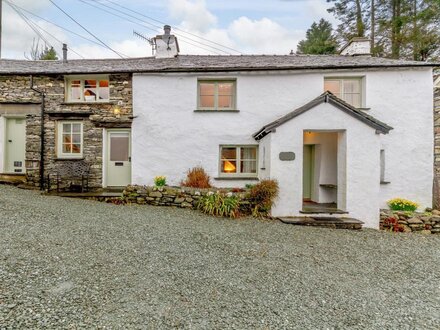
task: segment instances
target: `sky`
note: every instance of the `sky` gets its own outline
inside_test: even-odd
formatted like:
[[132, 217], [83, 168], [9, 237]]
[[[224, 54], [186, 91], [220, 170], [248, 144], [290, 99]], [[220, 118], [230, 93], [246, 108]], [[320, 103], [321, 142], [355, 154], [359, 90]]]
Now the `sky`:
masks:
[[[132, 0], [3, 0], [3, 20], [1, 57], [20, 59], [29, 58], [33, 43], [39, 40], [39, 44], [53, 46], [60, 55], [63, 42], [67, 43], [69, 48], [68, 58], [103, 58], [151, 56], [152, 52], [148, 42], [133, 35], [133, 30], [149, 38], [162, 33], [162, 28], [165, 23], [172, 26], [172, 31], [178, 38], [181, 54], [288, 54], [305, 36], [306, 31], [314, 21], [324, 18], [336, 24], [336, 20], [327, 11], [329, 4], [324, 0], [151, 0], [138, 1]], [[41, 37], [24, 21], [23, 16], [29, 20], [40, 33]], [[62, 12], [60, 8], [76, 20], [82, 27]], [[18, 13], [12, 9], [10, 3], [14, 4]], [[100, 40], [95, 39], [87, 30]], [[109, 47], [103, 46], [101, 41]]]

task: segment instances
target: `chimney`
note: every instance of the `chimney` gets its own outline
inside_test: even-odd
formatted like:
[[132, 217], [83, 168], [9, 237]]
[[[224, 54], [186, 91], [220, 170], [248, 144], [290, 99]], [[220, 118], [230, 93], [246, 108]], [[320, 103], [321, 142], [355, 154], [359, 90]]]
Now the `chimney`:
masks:
[[179, 51], [179, 47], [177, 37], [171, 34], [171, 26], [165, 24], [164, 29], [164, 35], [158, 35], [154, 38], [156, 46], [156, 51], [155, 58], [172, 58], [177, 57]]
[[67, 48], [67, 44], [63, 43], [62, 52], [63, 50], [63, 62], [66, 63], [67, 61], [67, 53], [68, 49]]
[[363, 37], [356, 37], [352, 39], [340, 50], [340, 55], [349, 56], [371, 56], [371, 43], [370, 39]]

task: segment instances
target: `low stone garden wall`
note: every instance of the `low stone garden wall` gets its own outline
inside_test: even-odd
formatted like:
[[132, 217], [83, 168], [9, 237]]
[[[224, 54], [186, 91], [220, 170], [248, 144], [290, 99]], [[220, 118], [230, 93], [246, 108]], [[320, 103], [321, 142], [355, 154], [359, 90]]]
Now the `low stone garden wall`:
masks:
[[167, 186], [163, 187], [157, 187], [133, 185], [129, 185], [124, 189], [122, 199], [126, 203], [147, 204], [161, 206], [172, 206], [184, 208], [197, 208], [198, 201], [201, 197], [218, 192], [222, 192], [231, 195], [235, 195], [240, 198], [242, 204], [241, 208], [246, 208], [246, 204], [250, 204], [246, 199], [246, 191], [242, 190], [239, 191], [235, 189], [218, 189], [220, 188], [203, 189], [184, 187], [171, 187]]
[[381, 210], [380, 219], [380, 229], [401, 232], [418, 232], [424, 234], [440, 234], [440, 211], [434, 210], [430, 213], [414, 213], [401, 211]]

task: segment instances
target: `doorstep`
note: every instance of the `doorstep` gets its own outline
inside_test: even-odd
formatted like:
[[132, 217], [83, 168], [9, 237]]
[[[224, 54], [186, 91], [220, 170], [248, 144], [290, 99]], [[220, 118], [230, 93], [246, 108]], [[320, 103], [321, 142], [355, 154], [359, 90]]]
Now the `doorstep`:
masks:
[[284, 217], [277, 218], [282, 222], [288, 224], [306, 226], [312, 226], [328, 228], [339, 229], [350, 229], [357, 230], [362, 229], [363, 222], [357, 219], [345, 217], [327, 216], [319, 215], [314, 216], [310, 216]]

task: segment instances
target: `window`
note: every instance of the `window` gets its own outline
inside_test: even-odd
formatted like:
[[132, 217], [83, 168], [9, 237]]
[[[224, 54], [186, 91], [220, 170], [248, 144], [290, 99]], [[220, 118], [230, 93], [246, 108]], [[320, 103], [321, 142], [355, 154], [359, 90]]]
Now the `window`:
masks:
[[57, 154], [58, 158], [82, 158], [83, 154], [83, 126], [82, 122], [63, 122], [58, 122], [58, 133]]
[[220, 146], [220, 174], [223, 176], [257, 176], [257, 146]]
[[67, 101], [74, 102], [102, 102], [109, 101], [110, 96], [109, 89], [109, 81], [107, 77], [101, 77], [103, 78], [84, 79], [80, 79], [72, 78], [67, 81]]
[[343, 100], [353, 106], [357, 108], [361, 108], [363, 100], [362, 99], [362, 78], [325, 78], [324, 85], [324, 90], [329, 91], [339, 98]]
[[385, 176], [385, 150], [380, 150], [380, 182], [382, 183], [386, 183]]
[[198, 81], [198, 110], [212, 110], [216, 111], [227, 110], [235, 110], [236, 106], [235, 107], [236, 81], [223, 81]]

